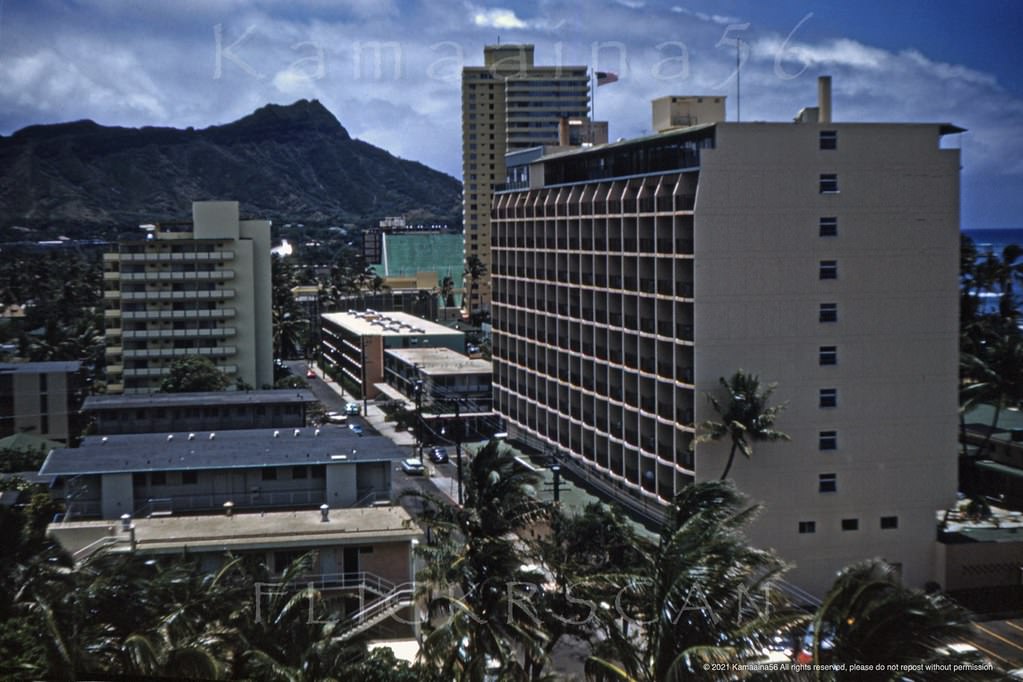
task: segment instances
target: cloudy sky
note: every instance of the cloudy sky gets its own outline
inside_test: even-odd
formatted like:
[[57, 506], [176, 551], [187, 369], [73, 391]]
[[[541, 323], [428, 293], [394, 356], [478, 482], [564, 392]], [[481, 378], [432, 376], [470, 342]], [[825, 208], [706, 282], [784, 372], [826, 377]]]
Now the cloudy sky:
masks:
[[721, 94], [729, 96], [728, 118], [736, 117], [736, 47], [741, 61], [742, 120], [790, 120], [800, 107], [815, 104], [817, 75], [832, 74], [836, 121], [950, 121], [970, 130], [953, 143], [963, 150], [963, 226], [968, 228], [1023, 227], [1023, 46], [1023, 3], [1016, 0], [869, 0], [833, 2], [738, 0], [431, 0], [0, 0], [0, 134], [9, 134], [26, 125], [88, 118], [107, 125], [205, 126], [233, 121], [267, 102], [288, 103], [301, 98], [319, 98], [354, 136], [460, 177], [460, 68], [481, 63], [485, 43], [535, 43], [538, 64], [580, 64], [619, 73], [620, 81], [597, 90], [596, 118], [610, 120], [612, 139], [649, 133], [649, 99], [666, 94]]

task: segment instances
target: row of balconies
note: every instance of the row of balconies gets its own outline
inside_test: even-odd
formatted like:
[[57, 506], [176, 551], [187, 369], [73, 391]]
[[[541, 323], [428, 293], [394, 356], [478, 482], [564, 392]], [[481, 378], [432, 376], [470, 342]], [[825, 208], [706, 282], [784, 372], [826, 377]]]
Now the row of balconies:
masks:
[[559, 196], [552, 190], [542, 190], [538, 192], [523, 192], [509, 197], [514, 197], [507, 201], [499, 200], [490, 217], [499, 220], [580, 216], [620, 216], [647, 215], [652, 217], [657, 215], [668, 216], [675, 214], [693, 212], [695, 205], [695, 192], [683, 194], [664, 194], [659, 196], [633, 197], [622, 199], [591, 198], [586, 200], [570, 198], [563, 193]]
[[235, 327], [224, 327], [213, 329], [167, 329], [145, 330], [123, 330], [123, 338], [128, 339], [162, 339], [166, 338], [173, 339], [196, 338], [223, 338], [236, 335], [237, 331]]
[[236, 346], [216, 346], [214, 347], [174, 348], [133, 349], [123, 350], [123, 358], [130, 359], [176, 358], [191, 355], [199, 355], [209, 357], [224, 357], [237, 354]]
[[179, 253], [163, 252], [131, 253], [104, 253], [103, 258], [104, 262], [120, 262], [147, 263], [183, 261], [203, 262], [234, 260], [234, 251], [213, 251], [211, 252], [185, 252]]
[[[155, 378], [165, 376], [170, 373], [170, 366], [165, 367], [159, 367], [131, 368], [123, 369], [123, 376], [126, 378]], [[219, 365], [218, 363], [217, 368], [227, 374], [236, 374], [238, 370], [237, 365]]]
[[[690, 300], [694, 298], [694, 283], [686, 281], [656, 280], [648, 278], [639, 278], [635, 276], [601, 275], [589, 273], [584, 278], [583, 273], [568, 271], [543, 271], [544, 279], [531, 279], [537, 283], [566, 284], [583, 286], [610, 293], [621, 292], [628, 294], [643, 294], [678, 298]], [[513, 282], [495, 288], [494, 301], [500, 303], [512, 303], [511, 297], [503, 290], [510, 286], [514, 286]], [[505, 273], [495, 270], [493, 274], [495, 279], [505, 277]], [[526, 277], [525, 271], [521, 277]], [[521, 306], [521, 301], [515, 303]]]
[[610, 423], [608, 431], [588, 420], [573, 417], [554, 407], [530, 401], [527, 397], [508, 392], [498, 391], [496, 404], [498, 409], [512, 421], [526, 424], [532, 430], [557, 440], [559, 444], [575, 452], [597, 459], [612, 457], [634, 457], [634, 464], [644, 460], [650, 468], [660, 465], [685, 473], [692, 472], [693, 457], [690, 447], [693, 433], [666, 425], [659, 425], [644, 433], [634, 428], [623, 428], [621, 422]]
[[[492, 241], [493, 249], [517, 249], [526, 250], [525, 255], [545, 256], [552, 251], [560, 251], [583, 254], [590, 253], [612, 257], [630, 255], [649, 255], [692, 256], [694, 247], [692, 238], [669, 238], [656, 240], [652, 238], [632, 239], [602, 239], [557, 237], [550, 235], [535, 237], [521, 235], [514, 237], [502, 235], [502, 231], [496, 230]], [[500, 254], [509, 258], [512, 254]]]
[[121, 317], [125, 320], [152, 321], [161, 320], [189, 320], [224, 319], [236, 316], [235, 308], [219, 308], [214, 310], [203, 309], [189, 310], [155, 310], [133, 311], [122, 311], [118, 309], [105, 310], [105, 316], [109, 318], [116, 317]]
[[234, 278], [235, 274], [233, 270], [224, 269], [222, 270], [206, 270], [190, 272], [163, 271], [143, 272], [122, 272], [112, 271], [104, 272], [104, 281], [144, 282], [173, 281], [226, 281]]
[[214, 290], [192, 291], [144, 291], [138, 292], [104, 291], [104, 300], [147, 301], [174, 301], [197, 300], [213, 301], [229, 299], [235, 296], [235, 289], [218, 289]]

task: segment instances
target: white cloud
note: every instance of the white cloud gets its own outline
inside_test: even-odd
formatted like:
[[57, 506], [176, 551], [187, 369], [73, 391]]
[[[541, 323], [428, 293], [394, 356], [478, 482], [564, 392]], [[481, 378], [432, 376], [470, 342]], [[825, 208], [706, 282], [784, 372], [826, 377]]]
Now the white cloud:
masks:
[[474, 12], [473, 17], [473, 22], [476, 27], [486, 27], [502, 29], [524, 29], [528, 27], [527, 23], [516, 16], [515, 12], [512, 10], [500, 8], [492, 9], [479, 9]]
[[640, 9], [646, 6], [646, 2], [643, 0], [614, 0], [619, 4], [630, 9]]
[[702, 21], [722, 25], [726, 25], [740, 23], [742, 20], [738, 18], [725, 15], [711, 14], [695, 11], [679, 6], [673, 6], [671, 9], [672, 12], [692, 16]]

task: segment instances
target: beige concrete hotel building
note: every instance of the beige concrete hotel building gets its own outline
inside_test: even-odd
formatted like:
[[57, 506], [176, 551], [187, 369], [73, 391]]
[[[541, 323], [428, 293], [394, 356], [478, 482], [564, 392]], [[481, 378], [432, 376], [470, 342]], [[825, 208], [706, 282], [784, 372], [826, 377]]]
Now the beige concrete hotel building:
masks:
[[148, 231], [119, 241], [116, 250], [104, 254], [104, 289], [107, 344], [106, 355], [109, 393], [157, 391], [173, 360], [188, 355], [207, 356], [226, 373], [258, 389], [273, 384], [272, 365], [270, 222], [263, 220], [240, 220], [238, 202], [194, 202], [192, 222], [146, 226]]
[[494, 185], [505, 182], [505, 152], [558, 142], [560, 119], [587, 117], [589, 105], [589, 78], [586, 66], [535, 66], [534, 61], [534, 45], [508, 45], [485, 46], [483, 67], [464, 67], [462, 74], [463, 186], [463, 214], [466, 257], [477, 256], [487, 268], [488, 274], [479, 280], [475, 290], [468, 292], [465, 308], [470, 311], [489, 310], [491, 295], [490, 208]]
[[657, 507], [690, 482], [720, 477], [729, 445], [709, 442], [691, 450], [695, 424], [715, 417], [705, 394], [720, 394], [718, 380], [741, 368], [779, 386], [772, 400], [788, 404], [777, 426], [792, 436], [791, 443], [757, 444], [753, 460], [739, 458], [730, 474], [745, 493], [766, 506], [751, 530], [751, 541], [797, 563], [790, 581], [820, 595], [847, 562], [878, 555], [900, 566], [907, 583], [919, 586], [934, 575], [936, 511], [954, 500], [956, 479], [959, 151], [943, 146], [944, 137], [962, 130], [947, 124], [837, 123], [830, 116], [830, 81], [822, 81], [820, 106], [802, 110], [794, 123], [726, 123], [723, 100], [709, 117], [706, 98], [676, 98], [672, 116], [661, 109], [654, 136], [543, 157], [529, 166], [529, 188], [495, 194], [493, 230], [494, 407], [507, 419], [510, 434], [559, 455], [585, 476], [634, 507]]

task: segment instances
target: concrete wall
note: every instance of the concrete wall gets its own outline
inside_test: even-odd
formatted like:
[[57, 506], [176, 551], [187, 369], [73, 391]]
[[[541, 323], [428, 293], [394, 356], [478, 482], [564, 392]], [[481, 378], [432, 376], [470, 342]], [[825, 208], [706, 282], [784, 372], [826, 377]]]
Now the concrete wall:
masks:
[[101, 478], [101, 490], [102, 500], [101, 507], [103, 519], [117, 519], [123, 514], [133, 514], [135, 509], [132, 480], [134, 476], [130, 473], [104, 474]]
[[270, 222], [263, 220], [248, 220], [241, 222], [239, 227], [241, 239], [251, 242], [251, 258], [253, 309], [253, 325], [254, 337], [251, 349], [255, 363], [254, 387], [273, 386], [272, 311], [272, 291]]
[[335, 464], [326, 466], [326, 503], [333, 507], [344, 507], [353, 505], [358, 500], [357, 489], [357, 480], [351, 465]]
[[[718, 379], [742, 368], [779, 385], [771, 402], [788, 404], [776, 426], [791, 435], [792, 442], [757, 445], [752, 462], [739, 457], [731, 474], [741, 489], [767, 508], [750, 533], [755, 544], [773, 548], [797, 565], [790, 579], [808, 590], [824, 592], [841, 566], [872, 555], [900, 564], [908, 585], [920, 586], [931, 577], [934, 554], [934, 512], [952, 502], [956, 486], [957, 286], [959, 226], [959, 151], [939, 149], [938, 126], [829, 124], [721, 124], [715, 148], [703, 151], [694, 222], [696, 423], [716, 416], [702, 394], [719, 392]], [[695, 464], [697, 481], [717, 478], [723, 469], [729, 447], [724, 443], [699, 446]], [[817, 310], [822, 302], [838, 303], [838, 322], [819, 323]], [[838, 217], [838, 237], [819, 237], [819, 219], [828, 215]], [[820, 408], [817, 394], [822, 387], [838, 389], [838, 407]], [[818, 149], [819, 130], [838, 130], [837, 150]], [[821, 173], [838, 174], [839, 194], [819, 193]], [[819, 347], [837, 346], [838, 365], [819, 366]], [[837, 431], [838, 449], [819, 451], [819, 432]], [[838, 279], [819, 279], [820, 260], [838, 261]], [[837, 474], [837, 493], [818, 492], [819, 474]], [[897, 529], [880, 530], [880, 516], [898, 516]], [[858, 531], [841, 531], [842, 519], [858, 519]], [[800, 521], [814, 521], [816, 533], [799, 534]]]

